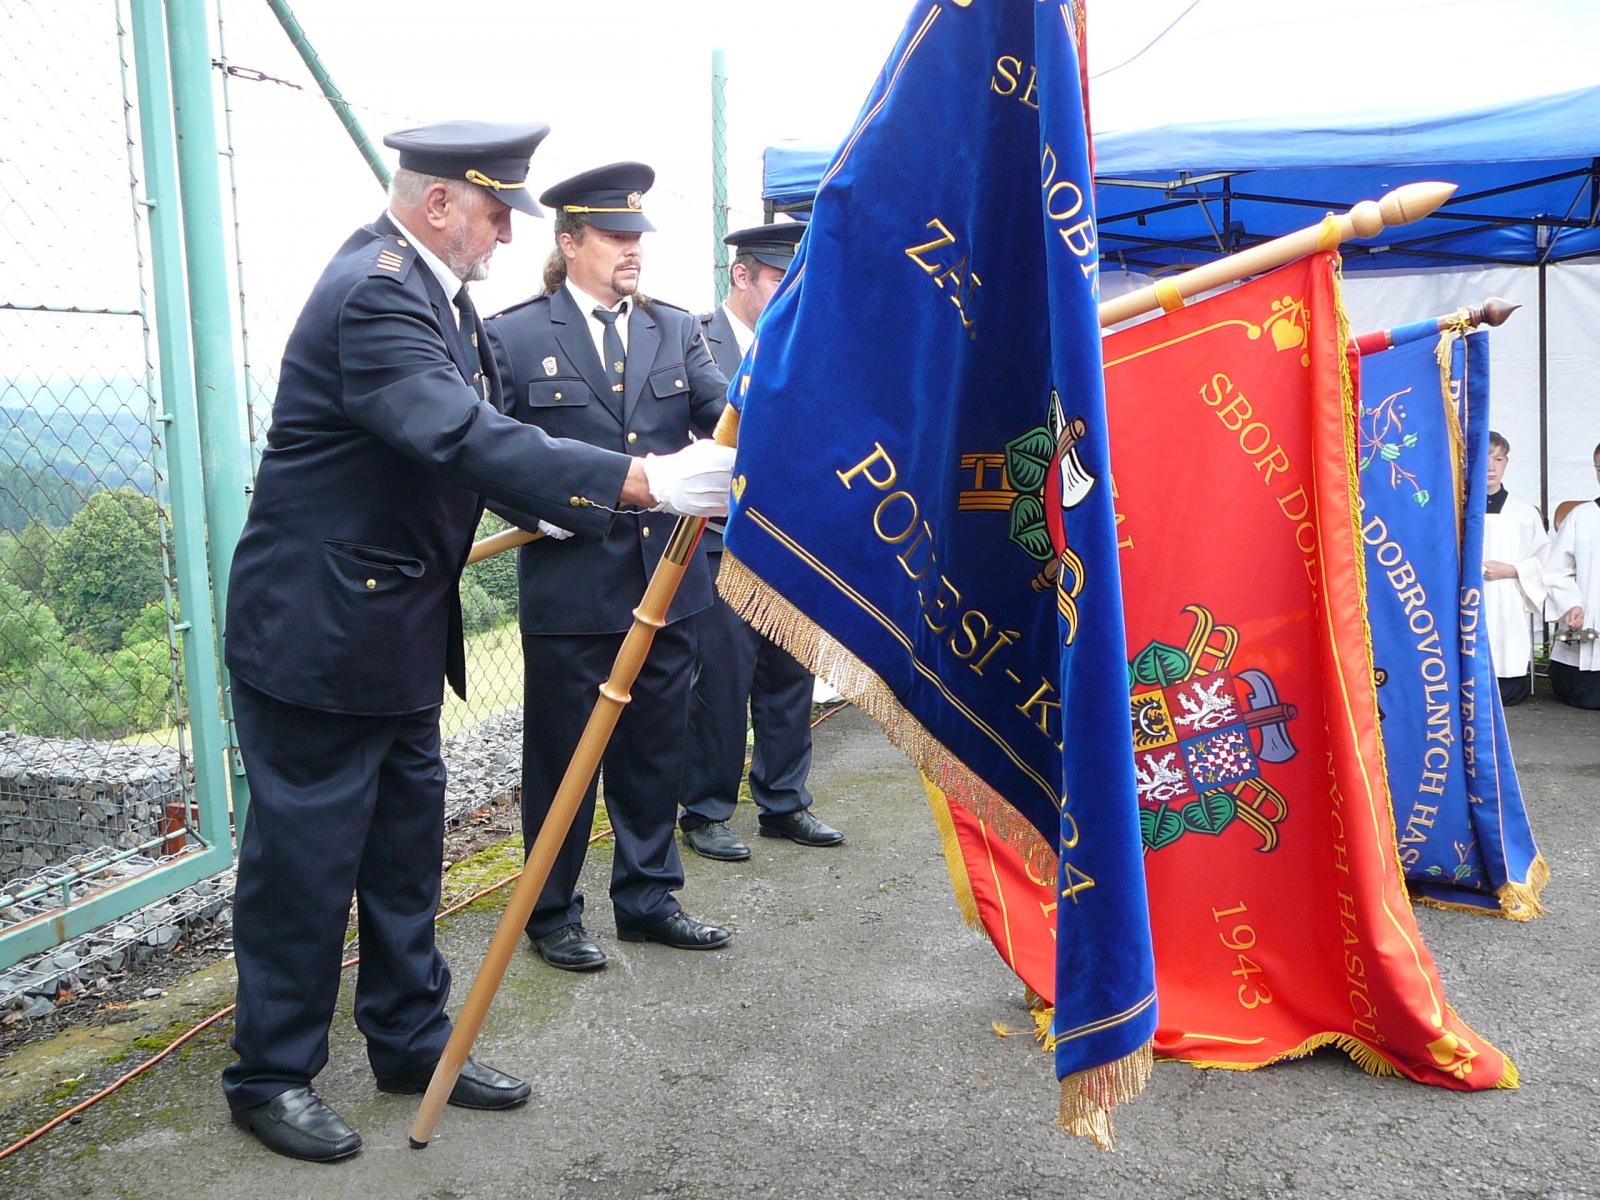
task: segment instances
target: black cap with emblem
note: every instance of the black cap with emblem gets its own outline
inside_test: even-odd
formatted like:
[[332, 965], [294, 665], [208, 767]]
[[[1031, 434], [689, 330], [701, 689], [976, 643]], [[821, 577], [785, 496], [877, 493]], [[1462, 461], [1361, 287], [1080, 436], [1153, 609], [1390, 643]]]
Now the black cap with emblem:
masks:
[[642, 213], [642, 197], [655, 181], [655, 171], [646, 164], [635, 162], [619, 162], [589, 170], [549, 187], [540, 196], [541, 203], [583, 216], [597, 229], [621, 232], [650, 232], [656, 229]]
[[725, 243], [742, 253], [751, 255], [761, 262], [785, 272], [795, 257], [798, 244], [805, 232], [806, 223], [798, 221], [785, 221], [734, 231], [724, 238]]
[[533, 216], [543, 216], [543, 211], [525, 188], [531, 155], [551, 129], [544, 123], [500, 123], [466, 120], [456, 120], [391, 132], [383, 138], [385, 145], [400, 151], [400, 167], [439, 178], [464, 180], [484, 188], [506, 205]]

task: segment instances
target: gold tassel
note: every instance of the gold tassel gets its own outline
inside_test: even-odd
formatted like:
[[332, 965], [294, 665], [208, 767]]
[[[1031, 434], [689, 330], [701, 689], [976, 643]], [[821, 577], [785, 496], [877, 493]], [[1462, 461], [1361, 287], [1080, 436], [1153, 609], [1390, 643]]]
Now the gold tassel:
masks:
[[725, 551], [716, 582], [720, 595], [740, 617], [819, 676], [877, 723], [889, 739], [952, 801], [969, 810], [1018, 853], [1040, 878], [1054, 878], [1058, 867], [1056, 854], [1032, 823], [982, 781], [906, 710], [890, 688], [864, 663], [764, 581], [732, 553]]
[[1542, 854], [1537, 854], [1529, 868], [1527, 881], [1509, 881], [1496, 890], [1498, 909], [1438, 899], [1423, 895], [1412, 895], [1413, 902], [1432, 908], [1524, 922], [1546, 915], [1547, 911], [1541, 901], [1542, 891], [1550, 881], [1550, 869]]
[[948, 801], [932, 782], [924, 776], [923, 781], [940, 839], [957, 905], [966, 924], [977, 931], [982, 929], [981, 919]]
[[1073, 1135], [1089, 1138], [1100, 1150], [1113, 1150], [1115, 1143], [1110, 1110], [1116, 1105], [1130, 1101], [1146, 1089], [1153, 1067], [1153, 1042], [1147, 1042], [1131, 1054], [1115, 1061], [1070, 1075], [1061, 1082], [1061, 1101], [1058, 1118], [1061, 1128]]

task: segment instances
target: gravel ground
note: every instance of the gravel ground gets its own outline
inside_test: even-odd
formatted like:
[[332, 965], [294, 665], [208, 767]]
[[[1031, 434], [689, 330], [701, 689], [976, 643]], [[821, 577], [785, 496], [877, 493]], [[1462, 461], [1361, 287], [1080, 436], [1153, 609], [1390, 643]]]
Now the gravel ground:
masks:
[[[1164, 1063], [1146, 1096], [1117, 1112], [1118, 1151], [1106, 1155], [1055, 1130], [1056, 1087], [1048, 1060], [1026, 1036], [997, 1037], [992, 1025], [1028, 1028], [1021, 989], [985, 942], [961, 927], [916, 775], [860, 715], [849, 711], [820, 728], [813, 781], [819, 815], [847, 829], [844, 848], [816, 851], [754, 838], [754, 812], [741, 807], [734, 827], [753, 838], [754, 860], [730, 866], [689, 857], [685, 907], [738, 929], [730, 949], [701, 955], [615, 942], [605, 895], [609, 851], [593, 849], [586, 875], [592, 929], [613, 958], [608, 970], [589, 976], [562, 975], [519, 953], [478, 1043], [479, 1056], [534, 1081], [534, 1104], [506, 1115], [447, 1111], [432, 1145], [420, 1153], [405, 1146], [415, 1100], [375, 1093], [345, 997], [319, 1090], [364, 1133], [366, 1150], [346, 1164], [318, 1168], [272, 1156], [228, 1124], [216, 1077], [228, 1058], [225, 1022], [82, 1118], [0, 1164], [0, 1195], [466, 1198], [477, 1197], [920, 1197], [1188, 1196], [1565, 1197], [1600, 1196], [1600, 1006], [1589, 980], [1596, 966], [1596, 839], [1588, 813], [1600, 794], [1600, 718], [1538, 700], [1510, 714], [1535, 830], [1554, 873], [1547, 918], [1525, 925], [1423, 909], [1419, 918], [1457, 1009], [1519, 1063], [1522, 1090], [1466, 1096], [1366, 1076], [1335, 1052], [1257, 1072], [1204, 1072]], [[441, 941], [458, 970], [457, 999], [492, 932], [496, 913], [468, 910], [448, 922]]]

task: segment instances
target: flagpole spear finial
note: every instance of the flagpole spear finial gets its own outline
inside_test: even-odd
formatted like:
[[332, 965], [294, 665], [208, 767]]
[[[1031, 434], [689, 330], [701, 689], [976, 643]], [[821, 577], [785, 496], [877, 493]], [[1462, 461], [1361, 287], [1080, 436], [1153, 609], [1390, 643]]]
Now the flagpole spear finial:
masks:
[[1384, 228], [1411, 223], [1430, 215], [1456, 192], [1456, 184], [1441, 182], [1418, 182], [1397, 187], [1379, 199], [1361, 201], [1344, 214], [1330, 214], [1319, 223], [1250, 248], [1106, 302], [1099, 307], [1102, 329], [1161, 307], [1171, 312], [1192, 296], [1268, 271], [1311, 253], [1335, 249], [1347, 240], [1374, 236]]
[[1497, 297], [1490, 297], [1479, 305], [1460, 308], [1444, 314], [1389, 328], [1375, 330], [1356, 336], [1352, 341], [1361, 356], [1370, 356], [1416, 340], [1433, 338], [1443, 331], [1465, 332], [1485, 326], [1493, 328], [1501, 325], [1521, 306]]

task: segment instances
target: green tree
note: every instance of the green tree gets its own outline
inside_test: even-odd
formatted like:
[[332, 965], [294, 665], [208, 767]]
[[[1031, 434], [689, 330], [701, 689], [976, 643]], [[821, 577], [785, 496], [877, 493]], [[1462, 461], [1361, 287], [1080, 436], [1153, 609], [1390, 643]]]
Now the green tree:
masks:
[[498, 626], [508, 616], [505, 608], [481, 586], [471, 582], [462, 588], [461, 598], [464, 633], [470, 635], [485, 632]]
[[61, 630], [54, 615], [48, 607], [13, 582], [0, 578], [0, 687], [7, 687], [20, 682], [44, 660], [51, 646], [61, 642]]
[[162, 597], [157, 504], [148, 497], [126, 488], [95, 494], [60, 533], [46, 555], [45, 597], [67, 633], [80, 635], [89, 647], [105, 653], [121, 647], [125, 629], [144, 607]]
[[35, 519], [9, 543], [0, 564], [0, 578], [5, 578], [37, 596], [42, 594], [48, 552], [56, 535], [47, 525]]
[[[478, 586], [498, 604], [503, 615], [517, 612], [518, 591], [517, 570], [517, 552], [507, 551], [468, 567], [464, 572], [462, 581], [464, 602], [466, 589], [472, 585]], [[485, 511], [475, 537], [480, 540], [508, 528], [508, 523], [492, 513]]]

